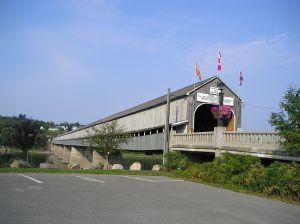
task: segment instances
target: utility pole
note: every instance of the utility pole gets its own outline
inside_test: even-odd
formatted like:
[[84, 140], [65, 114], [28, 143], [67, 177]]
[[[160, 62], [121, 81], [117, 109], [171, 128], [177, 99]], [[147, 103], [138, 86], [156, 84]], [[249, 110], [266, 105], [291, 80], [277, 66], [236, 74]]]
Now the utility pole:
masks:
[[169, 153], [169, 138], [170, 140], [169, 131], [169, 125], [170, 109], [170, 88], [168, 88], [167, 95], [166, 113], [165, 129], [164, 134], [164, 146], [163, 165], [165, 162], [165, 155], [168, 151]]

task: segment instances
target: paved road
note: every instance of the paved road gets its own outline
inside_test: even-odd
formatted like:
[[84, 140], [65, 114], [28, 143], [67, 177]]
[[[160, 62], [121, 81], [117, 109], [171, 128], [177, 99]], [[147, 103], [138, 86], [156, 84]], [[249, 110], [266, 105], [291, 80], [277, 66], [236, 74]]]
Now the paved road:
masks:
[[295, 223], [299, 224], [300, 218], [300, 206], [287, 204], [281, 202], [229, 191], [186, 181], [178, 181], [164, 177], [145, 177], [102, 175], [48, 174], [31, 174], [0, 174], [0, 223], [27, 224], [56, 223], [73, 224], [79, 223], [124, 224], [177, 224], [209, 223], [213, 224], [270, 223]]

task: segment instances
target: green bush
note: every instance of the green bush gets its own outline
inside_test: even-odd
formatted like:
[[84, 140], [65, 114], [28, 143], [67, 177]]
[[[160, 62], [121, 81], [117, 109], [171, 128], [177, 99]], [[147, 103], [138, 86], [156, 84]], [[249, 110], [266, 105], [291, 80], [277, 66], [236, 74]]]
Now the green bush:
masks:
[[266, 170], [266, 176], [264, 182], [264, 192], [268, 194], [269, 195], [279, 195], [283, 197], [294, 197], [299, 198], [300, 196], [300, 169], [299, 164], [298, 164], [294, 162], [292, 164], [288, 164], [277, 162], [275, 162], [269, 166]]
[[264, 179], [266, 174], [265, 169], [262, 164], [258, 163], [255, 163], [247, 170], [237, 175], [236, 175], [231, 178], [232, 184], [241, 186], [242, 187], [248, 190], [256, 192], [261, 192], [264, 186]]
[[177, 170], [183, 170], [187, 169], [188, 165], [189, 165], [188, 158], [184, 155], [177, 151], [172, 151], [174, 152], [169, 152], [165, 154], [165, 158], [166, 160], [163, 168], [168, 171]]
[[193, 179], [199, 179], [203, 180], [205, 179], [206, 171], [203, 166], [203, 164], [192, 164], [185, 170], [184, 174], [185, 176]]
[[[227, 153], [220, 157], [217, 158], [212, 162], [200, 164], [194, 164], [190, 163], [185, 169], [181, 168], [180, 171], [176, 171], [177, 174], [185, 177], [219, 185], [236, 188], [237, 186], [241, 189], [261, 193], [268, 195], [278, 195], [285, 198], [292, 198], [299, 201], [300, 195], [300, 165], [295, 162], [291, 164], [275, 162], [266, 168], [262, 165], [260, 159], [252, 156], [236, 155]], [[169, 163], [169, 170], [176, 170], [178, 166], [179, 157], [183, 155], [176, 154], [167, 155], [171, 158], [172, 164]]]
[[[251, 185], [251, 176], [255, 176], [254, 172], [257, 168], [261, 166], [259, 158], [248, 156], [236, 155], [232, 154], [226, 153], [221, 157], [216, 158], [213, 162], [203, 165], [203, 169], [205, 169], [208, 175], [204, 175], [206, 181], [217, 183], [217, 184], [228, 185], [234, 184], [244, 186]], [[246, 179], [244, 178], [249, 177]]]

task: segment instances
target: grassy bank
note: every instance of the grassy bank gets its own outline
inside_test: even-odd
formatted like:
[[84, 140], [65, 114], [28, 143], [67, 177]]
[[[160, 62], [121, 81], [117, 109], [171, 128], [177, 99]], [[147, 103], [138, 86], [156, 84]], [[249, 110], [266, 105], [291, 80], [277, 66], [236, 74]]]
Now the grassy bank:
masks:
[[225, 154], [221, 157], [214, 159], [214, 161], [200, 164], [189, 163], [186, 157], [176, 152], [172, 152], [167, 155], [167, 162], [165, 165], [164, 169], [169, 172], [169, 176], [186, 179], [232, 190], [242, 192], [246, 192], [252, 194], [280, 199], [286, 201], [293, 202], [299, 204], [300, 202], [300, 165], [296, 163], [285, 163], [275, 162], [267, 167], [263, 166], [259, 158], [251, 156], [246, 156], [229, 154]]
[[155, 171], [143, 170], [139, 171], [121, 170], [112, 170], [92, 169], [86, 170], [66, 169], [52, 169], [32, 168], [0, 168], [0, 173], [65, 173], [86, 174], [102, 174], [123, 175], [130, 175], [151, 176], [161, 176], [165, 174], [165, 172], [159, 171]]

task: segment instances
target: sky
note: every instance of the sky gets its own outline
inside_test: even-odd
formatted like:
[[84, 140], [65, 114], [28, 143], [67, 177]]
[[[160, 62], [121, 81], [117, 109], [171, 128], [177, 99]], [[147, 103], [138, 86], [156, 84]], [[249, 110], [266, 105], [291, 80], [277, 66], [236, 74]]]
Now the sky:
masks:
[[[290, 84], [300, 86], [300, 0], [254, 0], [250, 1], [234, 0], [220, 1], [182, 0], [49, 0], [0, 0], [0, 116], [10, 116], [24, 114], [35, 119], [58, 122], [78, 122], [86, 124], [137, 105], [165, 94], [168, 88], [176, 90], [191, 84], [197, 79], [194, 66], [197, 61], [203, 80], [217, 74], [217, 59], [219, 49], [222, 56], [222, 69], [219, 77], [245, 100], [242, 112], [242, 130], [268, 131], [273, 129], [268, 122], [271, 112], [279, 111], [279, 103]], [[244, 80], [243, 85], [239, 86], [239, 70], [243, 71]]]

